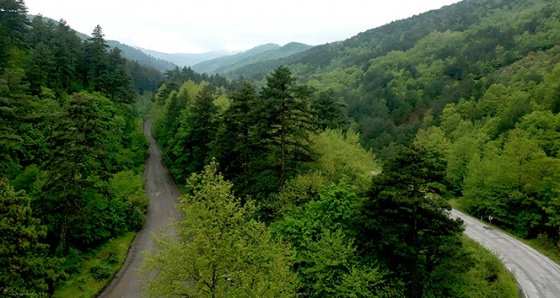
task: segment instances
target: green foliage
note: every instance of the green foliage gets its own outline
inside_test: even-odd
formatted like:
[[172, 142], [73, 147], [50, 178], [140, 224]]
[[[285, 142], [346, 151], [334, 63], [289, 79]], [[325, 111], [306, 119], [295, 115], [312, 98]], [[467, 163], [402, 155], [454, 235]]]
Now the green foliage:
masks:
[[8, 0], [0, 2], [0, 67], [5, 67], [8, 62], [10, 53], [10, 48], [13, 46], [21, 46], [21, 44], [27, 23], [26, 17], [27, 9], [23, 0]]
[[251, 167], [258, 172], [254, 174], [262, 192], [275, 191], [284, 186], [287, 178], [297, 173], [299, 163], [310, 160], [309, 147], [310, 143], [309, 136], [314, 124], [311, 112], [309, 98], [310, 90], [305, 86], [296, 84], [296, 79], [287, 67], [279, 67], [267, 77], [266, 85], [262, 90], [260, 99], [252, 114], [255, 122], [252, 132], [251, 141], [256, 144], [255, 153], [256, 159], [251, 162]]
[[[497, 257], [477, 243], [463, 235], [463, 247], [468, 263], [459, 265], [468, 266], [466, 272], [458, 274], [453, 285], [452, 295], [456, 297], [517, 297], [520, 293], [515, 279], [512, 275], [504, 266]], [[454, 271], [449, 270], [441, 273], [447, 275]]]
[[[217, 164], [211, 163], [201, 174], [195, 173], [188, 179], [187, 186], [188, 192], [180, 199], [179, 210], [186, 216], [177, 223], [178, 239], [163, 235], [156, 239], [158, 249], [146, 254], [142, 269], [143, 275], [147, 278], [146, 289], [149, 296], [166, 296], [185, 295], [203, 297], [216, 297], [232, 296], [283, 297], [294, 296], [297, 283], [294, 275], [289, 268], [294, 258], [289, 246], [279, 241], [273, 241], [265, 225], [250, 218], [255, 209], [253, 204], [249, 202], [242, 206], [231, 192], [232, 185], [217, 173]], [[159, 271], [155, 276], [149, 273], [154, 271]]]
[[[82, 41], [64, 21], [54, 22], [40, 16], [28, 23], [24, 1], [3, 1], [0, 5], [0, 149], [0, 176], [11, 179], [16, 190], [10, 189], [5, 192], [13, 197], [9, 209], [22, 211], [12, 220], [12, 214], [1, 218], [7, 220], [23, 235], [7, 240], [13, 233], [7, 230], [3, 232], [2, 244], [15, 244], [9, 249], [16, 257], [4, 256], [2, 269], [13, 270], [7, 284], [1, 286], [2, 296], [13, 296], [19, 291], [22, 296], [32, 296], [33, 292], [50, 296], [54, 290], [55, 282], [67, 273], [74, 273], [82, 269], [74, 266], [83, 256], [78, 249], [91, 248], [112, 238], [141, 227], [147, 204], [140, 175], [146, 156], [147, 143], [129, 108], [135, 97], [127, 61], [121, 57], [119, 50], [107, 51], [101, 28], [97, 27], [89, 41]], [[67, 257], [64, 265], [55, 257]], [[136, 75], [141, 76], [142, 68], [136, 68]], [[29, 292], [24, 293], [14, 288], [23, 288]], [[17, 248], [18, 243], [26, 247], [21, 249]], [[6, 265], [9, 260], [14, 266]]]
[[201, 171], [206, 163], [210, 161], [211, 143], [215, 137], [217, 129], [217, 116], [218, 110], [214, 103], [214, 94], [206, 88], [197, 94], [191, 105], [181, 111], [181, 114], [177, 121], [178, 127], [173, 138], [169, 140], [170, 154], [173, 159], [173, 163], [170, 168], [170, 171], [179, 181], [184, 180], [192, 173]]
[[223, 168], [224, 176], [234, 182], [239, 190], [248, 186], [248, 176], [249, 166], [252, 156], [251, 152], [253, 145], [250, 139], [250, 132], [256, 120], [249, 116], [258, 100], [258, 95], [254, 86], [245, 81], [240, 87], [229, 95], [231, 103], [228, 109], [226, 109], [221, 118], [221, 122], [217, 132], [216, 138], [212, 144], [212, 153]]
[[295, 208], [286, 213], [284, 217], [273, 224], [272, 228], [277, 236], [287, 240], [293, 244], [297, 251], [295, 267], [302, 282], [302, 291], [306, 296], [315, 297], [354, 295], [351, 297], [395, 297], [402, 296], [402, 292], [388, 284], [383, 273], [377, 268], [369, 266], [359, 260], [353, 238], [356, 230], [353, 225], [354, 214], [359, 200], [346, 183], [340, 183], [321, 188], [318, 197], [299, 208]]
[[109, 187], [114, 199], [114, 208], [122, 209], [118, 213], [123, 216], [127, 229], [133, 231], [138, 231], [142, 228], [149, 204], [144, 188], [142, 176], [131, 171], [124, 171], [116, 174], [109, 180]]
[[335, 91], [331, 90], [327, 92], [320, 92], [317, 97], [317, 98], [312, 101], [311, 107], [314, 115], [317, 119], [317, 125], [319, 129], [327, 129], [325, 128], [347, 130], [349, 125], [349, 121], [344, 110], [346, 104], [334, 98], [334, 92]]
[[359, 135], [351, 130], [344, 133], [340, 130], [332, 130], [328, 129], [311, 136], [312, 149], [310, 150], [317, 156], [316, 161], [312, 162], [310, 166], [312, 169], [320, 171], [329, 181], [334, 182], [343, 179], [355, 187], [357, 193], [365, 193], [370, 187], [372, 176], [381, 171], [373, 153], [364, 149], [359, 143]]
[[[386, 163], [382, 173], [374, 177], [372, 190], [368, 198], [362, 202], [360, 220], [360, 245], [363, 250], [371, 253], [373, 257], [379, 260], [406, 282], [406, 296], [420, 297], [433, 290], [430, 286], [433, 281], [431, 275], [446, 259], [453, 258], [461, 249], [457, 239], [462, 231], [461, 221], [449, 218], [448, 212], [452, 207], [440, 197], [445, 190], [444, 184], [445, 172], [440, 156], [430, 156], [426, 150], [400, 147], [395, 157]], [[447, 291], [440, 289], [438, 296], [446, 296]]]
[[468, 204], [467, 209], [475, 215], [492, 215], [499, 219], [497, 223], [513, 230], [519, 236], [532, 238], [548, 230], [547, 225], [551, 225], [550, 232], [554, 233], [556, 225], [555, 219], [557, 212], [546, 208], [553, 205], [556, 194], [557, 169], [559, 165], [557, 160], [547, 156], [529, 136], [522, 130], [511, 130], [503, 141], [488, 143], [484, 157], [473, 160], [469, 165], [468, 174], [465, 178], [464, 197]]
[[82, 252], [70, 249], [70, 251], [67, 255], [65, 265], [65, 271], [70, 273], [66, 279], [58, 284], [52, 296], [61, 298], [68, 297], [97, 297], [123, 265], [125, 261], [131, 244], [134, 239], [135, 233], [130, 232], [110, 240], [105, 243], [86, 252]]
[[0, 280], [1, 295], [5, 297], [47, 297], [54, 289], [54, 283], [65, 275], [60, 271], [61, 259], [50, 257], [48, 253], [49, 245], [41, 243], [47, 232], [46, 226], [40, 225], [40, 221], [34, 217], [31, 205], [31, 199], [22, 191], [16, 192], [8, 182], [6, 178], [1, 178], [0, 183]]

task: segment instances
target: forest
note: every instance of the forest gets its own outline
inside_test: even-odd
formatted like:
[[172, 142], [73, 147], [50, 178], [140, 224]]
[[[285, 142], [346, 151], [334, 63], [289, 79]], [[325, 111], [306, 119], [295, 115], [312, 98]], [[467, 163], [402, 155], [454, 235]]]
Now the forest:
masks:
[[[179, 239], [157, 234], [157, 249], [147, 253], [140, 272], [149, 296], [224, 297], [517, 297], [516, 282], [496, 257], [463, 235], [462, 221], [449, 218], [450, 200], [477, 218], [492, 215], [497, 226], [526, 239], [541, 239], [559, 254], [560, 228], [559, 170], [560, 138], [560, 5], [557, 1], [469, 0], [364, 32], [344, 41], [323, 45], [280, 59], [252, 64], [224, 74], [200, 74], [187, 67], [162, 72], [122, 57], [119, 48], [109, 48], [100, 25], [84, 40], [63, 20], [57, 22], [38, 16], [28, 18], [24, 0], [0, 2], [0, 293], [4, 297], [64, 297], [61, 290], [72, 283], [86, 283], [83, 273], [102, 285], [111, 280], [119, 263], [113, 242], [141, 230], [149, 203], [141, 180], [148, 151], [142, 123], [149, 117], [169, 171], [183, 192], [177, 207], [183, 217], [175, 223]], [[101, 248], [103, 262], [85, 269], [83, 262]]]

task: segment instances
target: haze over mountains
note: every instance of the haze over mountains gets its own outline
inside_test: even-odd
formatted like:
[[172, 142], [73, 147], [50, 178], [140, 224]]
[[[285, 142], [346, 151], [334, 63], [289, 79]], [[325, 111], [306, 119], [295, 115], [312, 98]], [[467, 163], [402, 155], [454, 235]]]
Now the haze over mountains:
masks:
[[261, 45], [245, 51], [236, 53], [216, 52], [210, 52], [197, 54], [183, 53], [165, 53], [126, 45], [114, 40], [109, 40], [108, 43], [112, 48], [117, 47], [122, 50], [122, 56], [130, 60], [137, 61], [141, 64], [155, 68], [161, 71], [165, 71], [178, 67], [190, 67], [197, 72], [211, 74], [231, 72], [250, 65], [257, 63], [284, 58], [304, 51], [314, 47], [306, 44], [293, 42], [282, 46], [272, 43]]

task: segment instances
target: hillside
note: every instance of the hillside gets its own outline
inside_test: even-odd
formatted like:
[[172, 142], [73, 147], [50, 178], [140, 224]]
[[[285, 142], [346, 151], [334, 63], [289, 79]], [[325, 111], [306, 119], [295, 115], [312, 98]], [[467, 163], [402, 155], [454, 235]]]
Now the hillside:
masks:
[[558, 86], [560, 75], [560, 2], [541, 0], [520, 1], [512, 0], [467, 0], [456, 4], [364, 32], [342, 42], [323, 45], [285, 58], [253, 64], [226, 74], [230, 78], [245, 77], [261, 87], [266, 86], [266, 76], [279, 65], [287, 65], [300, 81], [345, 102], [348, 115], [360, 134], [361, 144], [370, 149], [383, 161], [391, 161], [401, 146], [419, 146], [442, 158], [440, 164], [445, 171], [447, 182], [445, 188], [458, 198], [462, 208], [477, 218], [500, 217], [493, 222], [523, 238], [536, 239], [552, 248], [552, 255], [557, 257], [560, 243], [558, 188], [560, 165], [560, 90]]
[[275, 60], [290, 56], [310, 49], [313, 46], [293, 42], [282, 46], [275, 44], [265, 44], [237, 54], [222, 57], [202, 62], [193, 66], [193, 70], [202, 73], [206, 73], [210, 74], [231, 72], [247, 66], [266, 61]]
[[157, 56], [147, 54], [142, 51], [138, 49], [121, 43], [117, 41], [112, 40], [108, 40], [107, 44], [112, 48], [118, 47], [122, 52], [121, 55], [125, 58], [132, 61], [136, 61], [140, 64], [146, 66], [152, 67], [161, 71], [165, 71], [170, 70], [178, 66], [170, 60], [155, 57]]
[[410, 143], [427, 112], [439, 115], [447, 103], [453, 103], [462, 98], [479, 97], [488, 86], [488, 78], [493, 72], [522, 58], [532, 51], [540, 51], [548, 49], [560, 42], [560, 35], [557, 28], [558, 3], [538, 0], [526, 1], [469, 0], [367, 31], [341, 42], [322, 45], [285, 58], [260, 62], [224, 74], [232, 79], [242, 76], [260, 84], [267, 73], [281, 65], [288, 65], [301, 81], [316, 87], [320, 90], [331, 89], [348, 104], [348, 113], [358, 125], [362, 135], [362, 144], [373, 149], [382, 156], [389, 156], [393, 145]]

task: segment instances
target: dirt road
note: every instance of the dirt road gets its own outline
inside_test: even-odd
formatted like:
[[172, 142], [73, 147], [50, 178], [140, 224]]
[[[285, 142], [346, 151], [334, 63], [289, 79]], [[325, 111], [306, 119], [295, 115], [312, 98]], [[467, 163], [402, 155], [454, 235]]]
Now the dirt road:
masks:
[[458, 211], [452, 210], [452, 216], [461, 218], [466, 224], [465, 234], [485, 247], [497, 255], [508, 269], [513, 273], [517, 280], [520, 287], [527, 298], [555, 298], [560, 297], [560, 266], [549, 259], [532, 248], [510, 236], [505, 234]]
[[[179, 217], [178, 213], [174, 207], [180, 194], [166, 167], [163, 164], [160, 151], [155, 140], [152, 135], [150, 122], [146, 122], [144, 126], [144, 132], [150, 144], [149, 151], [149, 157], [146, 163], [144, 174], [144, 178], [146, 181], [146, 189], [150, 204], [148, 212], [147, 220], [142, 230], [138, 233], [133, 242], [126, 260], [123, 266], [113, 281], [98, 297], [109, 298], [117, 297], [134, 298], [142, 296], [141, 286], [135, 271], [143, 260], [141, 252], [145, 250], [149, 250], [153, 249], [154, 245], [152, 238], [152, 233], [156, 233], [171, 223], [171, 219]], [[167, 228], [167, 232], [171, 233], [174, 232]]]

